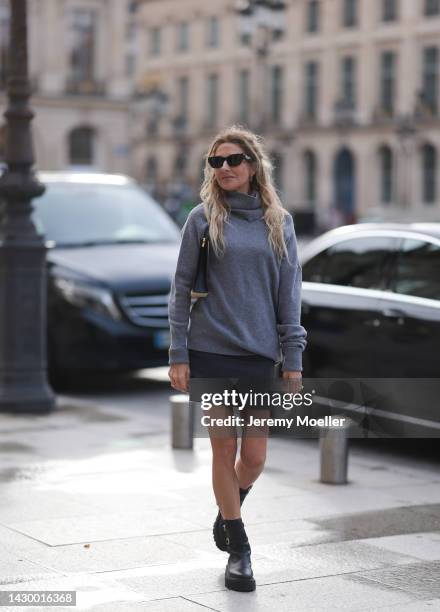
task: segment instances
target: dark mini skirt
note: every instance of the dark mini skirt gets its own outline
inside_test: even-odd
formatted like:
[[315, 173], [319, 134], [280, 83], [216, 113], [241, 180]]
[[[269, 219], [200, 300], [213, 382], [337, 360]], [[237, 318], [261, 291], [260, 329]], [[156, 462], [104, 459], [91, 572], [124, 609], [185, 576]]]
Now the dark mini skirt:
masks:
[[262, 377], [273, 378], [275, 371], [275, 361], [269, 358], [259, 355], [233, 356], [189, 349], [190, 373], [190, 378], [218, 378], [241, 377], [253, 377], [257, 378]]
[[[273, 380], [276, 376], [276, 362], [269, 358], [255, 354], [243, 356], [237, 356], [227, 355], [189, 349], [189, 354], [190, 378], [204, 379], [202, 378], [213, 379], [217, 378], [226, 379], [242, 379], [243, 382], [260, 382], [260, 387], [254, 390], [268, 390], [264, 386], [264, 381], [268, 381]], [[239, 391], [249, 391], [249, 387], [229, 383], [225, 380], [221, 388], [228, 389], [236, 389]], [[191, 400], [195, 401], [199, 401], [197, 394], [191, 394]], [[216, 387], [215, 392], [219, 391]]]

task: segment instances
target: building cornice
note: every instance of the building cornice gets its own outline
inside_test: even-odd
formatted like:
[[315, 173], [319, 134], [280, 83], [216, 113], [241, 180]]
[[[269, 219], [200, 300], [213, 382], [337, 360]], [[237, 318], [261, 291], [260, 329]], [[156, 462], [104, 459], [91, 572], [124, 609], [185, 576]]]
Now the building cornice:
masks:
[[[59, 96], [32, 94], [32, 106], [46, 106], [54, 108], [81, 109], [102, 109], [126, 111], [130, 108], [131, 100], [111, 100], [104, 98], [98, 99], [93, 97], [83, 96]], [[0, 92], [0, 106], [5, 105], [7, 100], [6, 92]]]

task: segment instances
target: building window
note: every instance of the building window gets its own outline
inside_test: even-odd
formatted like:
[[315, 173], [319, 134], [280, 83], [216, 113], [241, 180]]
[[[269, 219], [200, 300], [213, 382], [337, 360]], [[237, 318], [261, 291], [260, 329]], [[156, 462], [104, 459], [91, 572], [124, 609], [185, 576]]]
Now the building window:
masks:
[[136, 69], [137, 46], [137, 28], [135, 23], [131, 21], [126, 25], [125, 38], [125, 72], [128, 77], [133, 77], [135, 73]]
[[319, 64], [315, 61], [308, 61], [305, 66], [305, 100], [304, 104], [305, 108], [305, 115], [307, 119], [312, 120], [316, 119], [317, 113], [319, 90]]
[[425, 144], [422, 149], [422, 186], [423, 202], [427, 204], [432, 204], [436, 202], [437, 180], [437, 152], [433, 145]]
[[241, 30], [243, 29], [238, 29], [237, 32], [237, 40], [240, 45], [250, 47], [252, 42], [252, 35], [249, 27], [246, 31]]
[[341, 96], [342, 102], [345, 108], [354, 109], [356, 105], [356, 62], [355, 58], [351, 56], [342, 58], [341, 67]]
[[75, 165], [88, 166], [93, 165], [94, 155], [94, 129], [87, 127], [82, 127], [71, 130], [69, 137], [69, 161], [71, 165]]
[[440, 13], [440, 0], [424, 0], [424, 12], [425, 16], [438, 16]]
[[217, 122], [218, 108], [218, 83], [219, 79], [217, 74], [210, 74], [207, 78], [207, 114], [206, 121], [207, 127], [211, 128], [215, 126]]
[[304, 175], [305, 179], [304, 188], [304, 198], [306, 203], [312, 207], [316, 204], [317, 188], [317, 165], [316, 156], [314, 152], [310, 151], [306, 151], [304, 155]]
[[387, 51], [381, 54], [380, 99], [381, 109], [391, 116], [394, 112], [395, 90], [395, 67], [396, 61], [395, 52]]
[[438, 72], [439, 66], [438, 55], [438, 48], [433, 46], [434, 47], [426, 47], [423, 51], [423, 73], [422, 92], [423, 102], [433, 113], [437, 113], [438, 103]]
[[174, 175], [178, 180], [183, 180], [185, 176], [187, 168], [187, 156], [185, 152], [179, 151], [175, 158], [174, 163]]
[[138, 0], [132, 0], [128, 3], [127, 10], [130, 15], [135, 15], [139, 7]]
[[249, 88], [250, 82], [250, 75], [248, 69], [243, 69], [239, 71], [238, 78], [238, 88], [239, 98], [238, 102], [239, 116], [239, 121], [245, 124], [249, 122], [250, 96], [250, 92]]
[[220, 43], [220, 22], [218, 17], [213, 16], [208, 18], [206, 29], [206, 46], [211, 48], [215, 48], [219, 47]]
[[178, 119], [180, 120], [182, 127], [186, 125], [188, 121], [189, 111], [189, 78], [185, 76], [178, 79], [178, 89], [177, 93], [178, 107]]
[[280, 124], [282, 117], [283, 91], [283, 66], [272, 66], [271, 73], [271, 122], [276, 125]]
[[358, 0], [343, 0], [343, 23], [344, 27], [355, 27], [358, 22]]
[[146, 135], [152, 137], [157, 135], [159, 131], [159, 118], [154, 112], [152, 113], [150, 112], [146, 121], [145, 125]]
[[391, 22], [397, 20], [397, 0], [382, 0], [382, 20], [385, 22]]
[[189, 48], [189, 22], [180, 22], [177, 27], [177, 51], [187, 51]]
[[161, 53], [161, 29], [158, 27], [153, 27], [150, 31], [150, 56], [159, 56]]
[[307, 7], [307, 24], [306, 28], [308, 33], [317, 33], [320, 29], [320, 0], [309, 0]]
[[392, 150], [387, 146], [382, 146], [379, 150], [380, 176], [380, 199], [383, 204], [388, 204], [392, 202], [393, 196], [393, 157]]
[[97, 16], [95, 10], [84, 8], [76, 8], [71, 11], [70, 16], [70, 54], [69, 58], [70, 80], [72, 84], [93, 83], [95, 75], [95, 57]]
[[8, 73], [8, 61], [9, 39], [9, 24], [10, 26], [9, 7], [3, 4], [0, 7], [0, 88], [5, 88], [7, 83]]

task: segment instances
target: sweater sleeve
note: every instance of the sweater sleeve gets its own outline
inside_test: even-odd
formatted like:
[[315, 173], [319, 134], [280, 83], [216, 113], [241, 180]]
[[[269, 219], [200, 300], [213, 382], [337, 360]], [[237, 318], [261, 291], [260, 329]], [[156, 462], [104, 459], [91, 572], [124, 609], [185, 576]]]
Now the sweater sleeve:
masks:
[[296, 237], [292, 218], [289, 214], [288, 225], [290, 234], [286, 241], [290, 264], [284, 256], [280, 266], [280, 276], [278, 298], [277, 325], [278, 332], [283, 355], [282, 371], [302, 371], [302, 354], [307, 344], [307, 333], [304, 327], [300, 324], [301, 316], [301, 300], [302, 268], [298, 259]]
[[187, 346], [187, 336], [191, 306], [191, 291], [197, 268], [200, 240], [193, 208], [190, 213], [181, 231], [182, 239], [175, 274], [172, 280], [168, 309], [168, 314], [170, 330], [169, 364], [180, 363], [189, 363], [189, 358]]

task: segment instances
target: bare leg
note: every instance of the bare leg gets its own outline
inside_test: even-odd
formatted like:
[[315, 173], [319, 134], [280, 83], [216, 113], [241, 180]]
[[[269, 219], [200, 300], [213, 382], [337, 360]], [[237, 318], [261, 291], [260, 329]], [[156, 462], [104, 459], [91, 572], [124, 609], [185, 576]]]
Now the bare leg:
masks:
[[[235, 468], [240, 488], [246, 489], [257, 480], [263, 470], [266, 458], [268, 427], [264, 426], [259, 427], [253, 426], [245, 426], [243, 432], [240, 451], [240, 455], [236, 463]], [[269, 417], [269, 411], [261, 411], [257, 412], [253, 411], [253, 416], [265, 418]], [[246, 414], [250, 414], [249, 410]]]
[[[240, 508], [239, 485], [234, 466], [235, 464], [237, 449], [237, 436], [235, 427], [217, 426], [208, 426], [213, 455], [212, 462], [212, 479], [214, 492], [221, 514], [224, 519], [235, 519], [241, 517]], [[231, 414], [224, 406], [211, 408], [209, 411], [209, 415], [214, 418], [223, 418]]]

